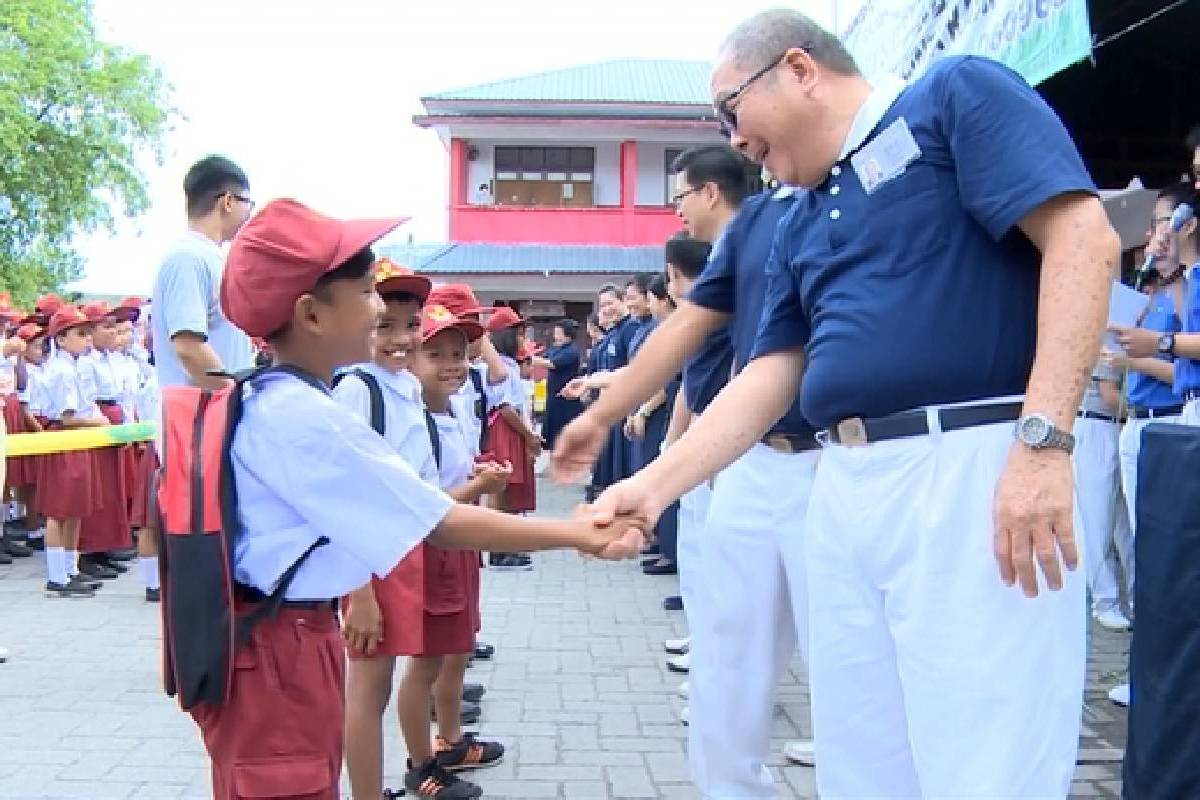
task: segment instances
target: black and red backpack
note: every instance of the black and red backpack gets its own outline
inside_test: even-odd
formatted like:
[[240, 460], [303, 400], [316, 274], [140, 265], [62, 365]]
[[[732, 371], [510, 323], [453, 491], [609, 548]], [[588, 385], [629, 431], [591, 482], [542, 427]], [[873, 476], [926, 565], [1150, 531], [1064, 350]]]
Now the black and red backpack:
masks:
[[161, 602], [165, 691], [188, 710], [198, 703], [220, 705], [227, 699], [231, 688], [234, 654], [238, 642], [246, 639], [253, 624], [277, 612], [289, 584], [308, 554], [328, 541], [321, 537], [283, 575], [270, 595], [262, 599], [250, 614], [236, 617], [233, 569], [233, 546], [241, 530], [231, 456], [233, 437], [243, 414], [243, 386], [268, 372], [286, 372], [324, 391], [318, 380], [305, 373], [282, 365], [241, 373], [225, 388], [210, 390], [189, 386], [165, 387], [162, 392], [162, 464], [156, 493], [160, 539]]

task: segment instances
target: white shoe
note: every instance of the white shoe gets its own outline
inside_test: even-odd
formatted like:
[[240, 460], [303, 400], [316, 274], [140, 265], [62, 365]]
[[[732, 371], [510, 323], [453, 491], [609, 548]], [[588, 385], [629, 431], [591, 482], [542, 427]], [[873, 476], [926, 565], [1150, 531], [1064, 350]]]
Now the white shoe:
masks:
[[686, 700], [689, 696], [689, 685], [687, 681], [682, 682], [678, 689], [678, 696]]
[[681, 723], [685, 726], [689, 726], [689, 721], [690, 715], [689, 706], [685, 706], [680, 710], [680, 715]]
[[1118, 632], [1124, 632], [1130, 630], [1132, 625], [1129, 619], [1121, 612], [1119, 608], [1113, 608], [1102, 611], [1093, 614], [1094, 619], [1103, 627], [1108, 630]]
[[793, 764], [810, 767], [815, 766], [815, 756], [814, 745], [811, 740], [803, 740], [787, 742], [784, 747], [783, 752], [784, 757]]
[[674, 657], [667, 660], [667, 668], [673, 672], [685, 674], [690, 671], [690, 652]]
[[1122, 707], [1128, 707], [1130, 703], [1131, 693], [1130, 684], [1126, 683], [1114, 687], [1109, 693], [1109, 699], [1115, 704]]
[[688, 653], [690, 649], [690, 636], [676, 639], [668, 639], [664, 641], [664, 649], [668, 654], [677, 655], [682, 655]]

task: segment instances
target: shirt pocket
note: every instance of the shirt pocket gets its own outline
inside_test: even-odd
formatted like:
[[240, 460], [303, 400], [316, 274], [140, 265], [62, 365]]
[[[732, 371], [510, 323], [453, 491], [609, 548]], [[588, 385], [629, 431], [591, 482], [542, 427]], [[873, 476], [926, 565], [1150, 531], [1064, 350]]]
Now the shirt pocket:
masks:
[[880, 185], [873, 194], [867, 197], [867, 219], [857, 235], [862, 237], [869, 251], [867, 259], [871, 274], [889, 277], [904, 277], [929, 264], [945, 258], [948, 239], [946, 225], [956, 217], [945, 208], [948, 200], [956, 197], [956, 188], [945, 185], [938, 169], [931, 165], [917, 163], [910, 166], [900, 175]]

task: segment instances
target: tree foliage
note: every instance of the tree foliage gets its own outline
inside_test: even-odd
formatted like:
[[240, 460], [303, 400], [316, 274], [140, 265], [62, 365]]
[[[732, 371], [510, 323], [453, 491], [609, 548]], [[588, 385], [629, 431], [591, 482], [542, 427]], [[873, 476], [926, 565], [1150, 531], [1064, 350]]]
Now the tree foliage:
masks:
[[90, 0], [1, 0], [0, 5], [0, 288], [10, 291], [17, 302], [29, 302], [37, 292], [53, 289], [80, 274], [81, 259], [71, 242], [76, 235], [103, 226], [112, 229], [116, 211], [133, 217], [148, 205], [144, 176], [136, 161], [148, 154], [161, 160], [160, 144], [173, 115], [164, 78], [146, 57], [98, 40]]

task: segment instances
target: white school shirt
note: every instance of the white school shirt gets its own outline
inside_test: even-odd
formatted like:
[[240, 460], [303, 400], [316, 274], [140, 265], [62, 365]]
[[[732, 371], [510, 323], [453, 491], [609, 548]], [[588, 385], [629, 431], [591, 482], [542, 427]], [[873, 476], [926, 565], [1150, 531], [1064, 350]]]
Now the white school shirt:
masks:
[[359, 416], [336, 402], [329, 393], [289, 374], [267, 373], [246, 384], [243, 417], [233, 437], [232, 459], [243, 531], [234, 542], [234, 573], [236, 581], [270, 594], [284, 572], [320, 537], [328, 537], [329, 543], [314, 550], [297, 572], [285, 597], [295, 600], [320, 600], [341, 597], [366, 584], [372, 575], [384, 577], [439, 524], [454, 505], [453, 500], [421, 479], [409, 464]]
[[[476, 412], [476, 403], [480, 396], [476, 391], [469, 374], [464, 383], [450, 399], [450, 407], [453, 415], [462, 429], [467, 440], [471, 444], [473, 456], [479, 454], [479, 444], [482, 428], [482, 422]], [[488, 387], [486, 364], [471, 364], [470, 369], [480, 376], [484, 388], [482, 399], [485, 406], [484, 413], [489, 414], [492, 408], [491, 394]]]
[[131, 422], [142, 418], [138, 412], [138, 397], [141, 390], [142, 377], [140, 368], [133, 356], [126, 352], [111, 352], [106, 355], [115, 372], [118, 384], [116, 399], [121, 407], [125, 422]]
[[96, 419], [102, 416], [87, 392], [77, 368], [77, 359], [64, 350], [58, 350], [46, 360], [42, 373], [42, 383], [45, 394], [45, 415], [48, 420], [61, 421], [65, 413], [70, 412], [82, 419]]
[[26, 376], [25, 388], [19, 391], [19, 401], [25, 404], [30, 413], [36, 416], [45, 416], [46, 396], [42, 366], [26, 362], [25, 366]]
[[5, 396], [13, 393], [17, 391], [16, 371], [17, 356], [11, 355], [0, 358], [0, 396]]
[[508, 405], [524, 416], [524, 410], [529, 404], [529, 398], [524, 381], [521, 377], [519, 366], [515, 360], [502, 354], [501, 359], [507, 368], [508, 374], [505, 381], [496, 385], [496, 398], [495, 406]]
[[471, 446], [467, 431], [453, 413], [432, 413], [439, 437], [441, 463], [438, 469], [439, 484], [443, 490], [449, 491], [467, 482], [473, 466], [478, 440], [475, 440], [475, 449]]
[[[433, 485], [438, 485], [438, 473], [429, 430], [426, 422], [421, 384], [407, 369], [394, 374], [373, 363], [365, 363], [355, 367], [372, 375], [379, 384], [383, 398], [384, 418], [384, 439], [422, 479]], [[333, 399], [370, 425], [370, 393], [363, 379], [349, 371], [332, 391]]]

